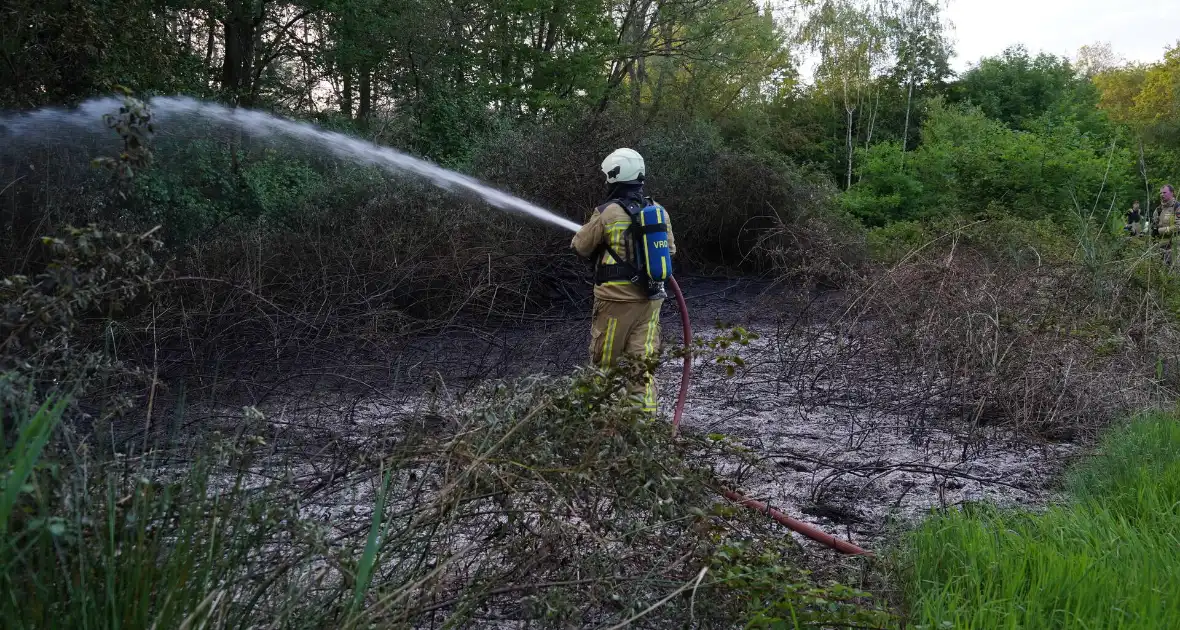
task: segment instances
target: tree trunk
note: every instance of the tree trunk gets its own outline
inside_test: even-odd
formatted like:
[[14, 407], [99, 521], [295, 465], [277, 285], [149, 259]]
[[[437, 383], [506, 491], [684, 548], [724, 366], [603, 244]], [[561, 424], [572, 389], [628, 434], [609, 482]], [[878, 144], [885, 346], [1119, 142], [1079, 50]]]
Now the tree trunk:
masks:
[[242, 1], [227, 1], [228, 14], [224, 22], [224, 43], [221, 85], [223, 91], [232, 101], [236, 101], [237, 92], [241, 85], [242, 71], [242, 58], [244, 54], [243, 35], [244, 26], [241, 19]]
[[628, 71], [631, 96], [631, 104], [634, 109], [639, 109], [640, 101], [639, 73], [636, 64], [632, 64]]
[[[208, 31], [204, 69], [212, 69], [212, 60], [215, 44], [216, 22], [210, 11], [208, 18]], [[206, 78], [206, 84], [208, 84], [208, 75]]]
[[564, 8], [562, 0], [558, 0], [554, 5], [553, 10], [548, 21], [546, 32], [543, 42], [543, 50], [546, 54], [552, 52], [556, 40], [559, 24], [562, 19]]
[[853, 114], [856, 108], [846, 107], [846, 148], [847, 156], [846, 179], [846, 191], [851, 187], [851, 183], [853, 168], [853, 157], [854, 149], [852, 133], [853, 127]]
[[871, 138], [874, 131], [876, 118], [879, 111], [880, 93], [879, 88], [876, 92], [876, 96], [875, 101], [871, 107], [869, 121], [866, 136], [865, 148], [868, 149], [871, 144]]
[[261, 16], [265, 6], [259, 2], [257, 20], [252, 10], [254, 3], [250, 0], [230, 0], [226, 3], [227, 13], [224, 23], [224, 56], [221, 81], [222, 90], [232, 103], [249, 105], [252, 92], [252, 70], [255, 42], [257, 38], [257, 24], [261, 23]]
[[1151, 218], [1152, 214], [1151, 206], [1152, 200], [1152, 193], [1145, 160], [1143, 140], [1141, 133], [1138, 140], [1139, 156], [1139, 167], [1144, 180], [1146, 197], [1146, 204], [1144, 208], [1144, 216]]
[[853, 166], [853, 154], [854, 150], [853, 139], [853, 117], [856, 107], [850, 99], [848, 81], [846, 76], [842, 82], [842, 89], [844, 106], [846, 114], [846, 190], [851, 187], [851, 182]]
[[660, 68], [656, 84], [653, 90], [652, 101], [647, 120], [650, 121], [654, 119], [660, 109], [666, 81], [673, 63], [673, 57], [671, 33], [671, 29], [665, 14], [662, 10], [659, 14], [660, 18], [660, 34], [662, 40], [663, 59], [660, 60]]
[[183, 33], [180, 37], [183, 42], [182, 53], [186, 56], [191, 54], [194, 48], [193, 39], [196, 17], [186, 15], [181, 18], [184, 22], [178, 23], [177, 30], [179, 33], [183, 29]]
[[[305, 54], [300, 55], [304, 71], [303, 86], [306, 91], [304, 95], [307, 103], [307, 109], [312, 112], [316, 112], [316, 104], [315, 102], [313, 72], [311, 62], [309, 56]], [[311, 41], [311, 27], [306, 21], [303, 25], [302, 41]]]
[[353, 112], [353, 92], [352, 69], [346, 66], [341, 69], [342, 75], [342, 90], [341, 107], [342, 113], [348, 120], [352, 120]]
[[414, 59], [412, 49], [407, 48], [407, 55], [411, 73], [413, 79], [414, 93], [416, 98], [421, 98], [421, 82], [417, 66]]
[[911, 74], [909, 82], [905, 115], [905, 121], [903, 129], [902, 144], [902, 158], [904, 163], [905, 156], [908, 146], [908, 131], [911, 109], [914, 84], [913, 76]]
[[512, 34], [510, 33], [507, 12], [502, 17], [499, 30], [500, 48], [500, 83], [502, 99], [500, 105], [504, 111], [513, 111], [516, 104], [516, 95], [513, 64], [516, 60], [512, 58], [511, 53], [513, 47]]
[[359, 107], [357, 117], [358, 121], [363, 125], [367, 125], [371, 112], [372, 98], [371, 87], [372, 71], [366, 69], [361, 72], [360, 76], [359, 99]]
[[257, 57], [257, 52], [264, 50], [264, 44], [262, 40], [263, 31], [261, 27], [264, 17], [265, 1], [259, 3], [257, 14], [253, 16], [250, 25], [251, 39], [244, 58], [245, 63], [243, 88], [247, 96], [242, 103], [249, 108], [256, 103], [261, 82], [262, 74], [268, 62]]

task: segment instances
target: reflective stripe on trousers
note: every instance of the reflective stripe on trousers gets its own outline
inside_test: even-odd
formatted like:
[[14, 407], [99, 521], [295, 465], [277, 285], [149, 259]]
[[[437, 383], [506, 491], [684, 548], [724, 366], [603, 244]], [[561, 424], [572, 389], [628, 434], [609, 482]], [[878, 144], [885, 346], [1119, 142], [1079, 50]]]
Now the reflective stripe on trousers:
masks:
[[[649, 300], [629, 302], [618, 302], [596, 299], [592, 319], [590, 353], [592, 362], [599, 367], [608, 367], [615, 364], [618, 358], [625, 355], [646, 359], [658, 356], [660, 345], [660, 310], [663, 300]], [[653, 412], [658, 408], [658, 385], [653, 373], [645, 372], [644, 383], [636, 383], [628, 388], [629, 392], [641, 401], [644, 409]]]

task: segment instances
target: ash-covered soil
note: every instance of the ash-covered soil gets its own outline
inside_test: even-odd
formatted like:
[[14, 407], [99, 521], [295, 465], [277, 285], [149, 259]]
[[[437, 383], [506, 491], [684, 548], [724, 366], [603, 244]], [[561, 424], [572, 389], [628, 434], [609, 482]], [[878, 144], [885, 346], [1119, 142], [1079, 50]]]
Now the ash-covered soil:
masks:
[[[1076, 446], [1066, 443], [1049, 443], [987, 425], [986, 418], [964, 416], [945, 395], [938, 376], [871, 360], [854, 328], [830, 324], [839, 314], [839, 295], [785, 299], [783, 287], [749, 280], [687, 279], [683, 281], [696, 336], [710, 340], [740, 325], [758, 336], [747, 345], [707, 351], [696, 359], [682, 430], [737, 443], [749, 449], [748, 457], [714, 462], [716, 472], [737, 490], [834, 534], [870, 548], [880, 544], [891, 526], [913, 520], [930, 510], [976, 501], [1035, 506], [1052, 501], [1056, 477]], [[351, 364], [313, 370], [314, 380], [291, 379], [288, 387], [270, 387], [253, 401], [274, 430], [291, 431], [331, 452], [376, 447], [398, 423], [441, 421], [445, 414], [431, 412], [464, 407], [480, 383], [538, 373], [563, 374], [587, 359], [589, 302], [584, 309], [510, 324], [471, 323], [410, 341], [382, 358], [353, 359]], [[317, 515], [337, 528], [363, 524], [373, 490], [340, 483], [338, 492], [325, 494]], [[667, 357], [659, 370], [663, 416], [670, 420], [680, 381], [681, 359]], [[680, 320], [672, 300], [663, 312], [665, 350], [681, 345]], [[717, 362], [717, 354], [725, 355], [733, 373]]]
[[[881, 361], [861, 349], [855, 325], [831, 323], [841, 315], [838, 296], [803, 297], [784, 309], [774, 286], [742, 285], [691, 306], [698, 337], [715, 338], [732, 330], [709, 325], [713, 319], [740, 325], [759, 336], [747, 344], [718, 352], [742, 358], [731, 374], [711, 356], [697, 357], [683, 420], [684, 429], [731, 441], [750, 449], [750, 460], [717, 461], [715, 469], [741, 492], [829, 532], [870, 548], [880, 543], [891, 527], [913, 521], [929, 511], [983, 500], [1003, 505], [1038, 506], [1054, 500], [1058, 473], [1078, 447], [1069, 443], [1052, 443], [988, 424], [986, 417], [967, 416], [947, 398], [939, 376]], [[680, 360], [667, 360], [659, 370], [665, 416], [669, 416], [679, 382]], [[665, 340], [679, 330], [672, 313], [665, 309]]]

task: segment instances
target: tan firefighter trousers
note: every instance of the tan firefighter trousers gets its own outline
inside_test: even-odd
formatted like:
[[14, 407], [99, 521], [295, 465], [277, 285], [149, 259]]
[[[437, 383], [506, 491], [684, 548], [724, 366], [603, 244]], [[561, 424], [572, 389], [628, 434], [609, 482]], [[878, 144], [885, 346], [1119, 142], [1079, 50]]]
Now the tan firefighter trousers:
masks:
[[[593, 309], [590, 350], [591, 362], [600, 367], [608, 367], [624, 355], [647, 360], [657, 355], [660, 348], [660, 310], [664, 300], [649, 300], [624, 302], [595, 299]], [[657, 386], [654, 374], [645, 370], [644, 382], [636, 382], [629, 386], [628, 391], [633, 397], [642, 399], [643, 410], [653, 413], [657, 410]]]

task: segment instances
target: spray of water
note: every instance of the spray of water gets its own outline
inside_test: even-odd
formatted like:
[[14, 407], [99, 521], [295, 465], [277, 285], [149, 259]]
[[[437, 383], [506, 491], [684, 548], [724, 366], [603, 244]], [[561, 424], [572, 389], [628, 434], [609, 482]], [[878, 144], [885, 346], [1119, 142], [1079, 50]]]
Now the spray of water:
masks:
[[[309, 124], [284, 119], [259, 111], [231, 108], [186, 97], [153, 98], [150, 102], [154, 117], [164, 125], [171, 119], [200, 120], [241, 130], [250, 134], [284, 137], [356, 163], [374, 165], [393, 173], [410, 173], [424, 177], [440, 188], [448, 190], [461, 189], [474, 193], [495, 207], [525, 214], [571, 231], [577, 231], [580, 225], [547, 210], [487, 185], [477, 180], [397, 151], [342, 134], [324, 130]], [[73, 110], [47, 109], [0, 119], [0, 136], [17, 137], [35, 133], [63, 133], [91, 129], [100, 124], [102, 115], [116, 110], [122, 104], [116, 98], [90, 100]]]

